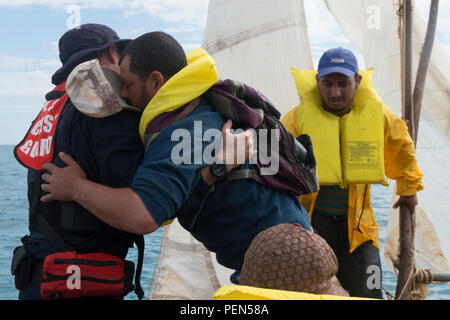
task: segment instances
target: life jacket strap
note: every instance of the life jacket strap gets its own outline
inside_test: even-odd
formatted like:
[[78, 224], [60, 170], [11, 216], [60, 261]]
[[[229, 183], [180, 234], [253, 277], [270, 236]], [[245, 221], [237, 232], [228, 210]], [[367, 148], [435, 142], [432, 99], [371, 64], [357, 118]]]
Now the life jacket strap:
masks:
[[56, 246], [60, 249], [64, 251], [73, 251], [73, 249], [67, 245], [64, 241], [55, 231], [50, 225], [42, 214], [37, 214], [38, 223], [39, 229], [45, 236], [49, 242]]

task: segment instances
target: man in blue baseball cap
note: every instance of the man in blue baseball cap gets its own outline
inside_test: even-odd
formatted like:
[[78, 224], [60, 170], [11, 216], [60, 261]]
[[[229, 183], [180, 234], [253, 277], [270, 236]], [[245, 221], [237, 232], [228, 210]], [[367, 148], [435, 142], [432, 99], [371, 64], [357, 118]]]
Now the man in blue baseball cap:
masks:
[[318, 81], [318, 86], [323, 102], [323, 107], [328, 111], [338, 116], [341, 116], [350, 112], [353, 98], [362, 78], [359, 74], [358, 63], [354, 54], [350, 51], [343, 48], [337, 48], [326, 51], [320, 59], [319, 64], [317, 77]]
[[317, 163], [317, 171], [320, 183], [320, 189], [318, 193], [305, 196], [299, 199], [310, 214], [312, 227], [328, 242], [337, 256], [339, 267], [337, 277], [343, 287], [353, 296], [376, 298], [382, 298], [381, 285], [381, 266], [378, 228], [370, 202], [370, 184], [386, 184], [385, 177], [396, 180], [399, 199], [394, 208], [404, 202], [413, 212], [417, 202], [416, 193], [424, 188], [421, 181], [423, 176], [417, 165], [414, 144], [403, 121], [398, 117], [382, 102], [371, 83], [371, 70], [359, 70], [357, 59], [351, 51], [343, 48], [335, 48], [325, 52], [320, 59], [317, 73], [297, 70], [294, 76], [299, 87], [300, 105], [286, 114], [282, 120], [286, 128], [296, 137], [305, 133], [311, 136]]

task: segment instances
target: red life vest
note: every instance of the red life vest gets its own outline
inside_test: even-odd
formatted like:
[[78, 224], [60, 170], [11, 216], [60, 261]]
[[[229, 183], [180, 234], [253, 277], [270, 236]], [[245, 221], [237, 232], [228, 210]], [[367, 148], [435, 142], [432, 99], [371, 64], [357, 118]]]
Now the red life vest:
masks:
[[65, 92], [65, 81], [54, 88], [52, 93], [64, 93], [60, 97], [49, 101], [41, 111], [32, 124], [24, 138], [14, 149], [14, 154], [17, 160], [24, 166], [31, 169], [42, 170], [44, 164], [53, 160], [54, 146], [54, 137], [61, 112], [68, 99], [68, 95]]

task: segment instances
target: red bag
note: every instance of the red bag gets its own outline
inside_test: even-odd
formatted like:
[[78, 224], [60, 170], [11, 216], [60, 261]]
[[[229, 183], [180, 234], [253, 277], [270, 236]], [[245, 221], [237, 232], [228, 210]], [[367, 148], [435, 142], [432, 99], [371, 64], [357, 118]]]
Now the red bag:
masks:
[[60, 252], [47, 256], [44, 262], [43, 269], [43, 281], [40, 286], [40, 293], [43, 299], [72, 298], [78, 298], [92, 296], [123, 296], [127, 293], [124, 289], [125, 278], [124, 261], [116, 256], [105, 253], [94, 253], [80, 254], [73, 251], [71, 252]]

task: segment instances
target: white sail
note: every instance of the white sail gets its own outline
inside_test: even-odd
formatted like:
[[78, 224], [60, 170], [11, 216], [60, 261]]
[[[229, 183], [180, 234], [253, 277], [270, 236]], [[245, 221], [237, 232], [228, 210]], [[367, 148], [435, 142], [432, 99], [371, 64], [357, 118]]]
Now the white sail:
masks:
[[[450, 271], [449, 259], [450, 255], [450, 212], [448, 204], [450, 192], [450, 152], [450, 65], [448, 53], [435, 41], [424, 92], [417, 147], [418, 164], [424, 174], [423, 182], [425, 189], [418, 194], [420, 205], [416, 213], [416, 228], [415, 249], [416, 265], [421, 268], [429, 268], [435, 271]], [[398, 1], [376, 0], [323, 0], [342, 30], [363, 55], [367, 67], [374, 67], [374, 85], [386, 104], [398, 115], [402, 116], [401, 87], [400, 41], [398, 35]], [[389, 265], [393, 266], [393, 261], [398, 255], [398, 210], [392, 209], [389, 217], [385, 253], [385, 257]], [[426, 25], [424, 18], [415, 10], [412, 39], [413, 43], [413, 79], [415, 79], [420, 54], [425, 37]], [[391, 183], [392, 192], [396, 183]]]
[[215, 291], [222, 286], [231, 284], [229, 278], [233, 271], [225, 268], [217, 263], [215, 255], [207, 250], [201, 243], [196, 240], [175, 220], [172, 224], [164, 227], [158, 261], [155, 274], [152, 280], [151, 292], [148, 298], [158, 300], [210, 300]]
[[210, 0], [209, 4], [207, 25], [202, 46], [211, 54], [216, 61], [219, 77], [223, 79], [229, 78], [243, 82], [258, 90], [271, 100], [282, 114], [299, 104], [299, 99], [291, 73], [289, 68], [309, 69], [313, 67], [310, 49], [303, 0], [254, 0], [250, 1], [234, 0]]

